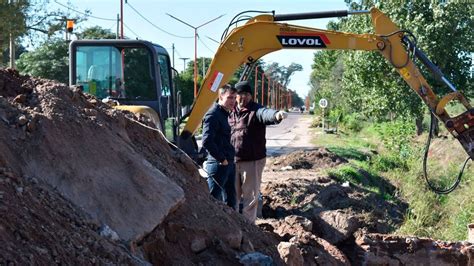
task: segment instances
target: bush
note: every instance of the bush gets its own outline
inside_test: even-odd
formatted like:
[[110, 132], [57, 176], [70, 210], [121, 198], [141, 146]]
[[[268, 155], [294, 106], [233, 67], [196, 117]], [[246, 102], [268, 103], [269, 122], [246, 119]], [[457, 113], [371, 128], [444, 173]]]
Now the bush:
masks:
[[351, 131], [356, 133], [361, 131], [363, 128], [363, 123], [364, 121], [361, 114], [356, 113], [352, 113], [354, 114], [346, 115], [344, 118], [342, 122], [343, 122], [344, 128]]
[[412, 152], [411, 145], [411, 141], [412, 137], [416, 134], [416, 130], [415, 123], [411, 121], [399, 120], [388, 122], [378, 124], [375, 128], [380, 137], [383, 142], [385, 147], [391, 151], [399, 154], [400, 158], [407, 158]]
[[404, 170], [408, 170], [408, 166], [407, 163], [398, 156], [393, 154], [389, 154], [391, 155], [379, 155], [374, 158], [373, 157], [372, 164], [374, 169], [378, 171], [385, 172], [386, 172], [399, 168]]

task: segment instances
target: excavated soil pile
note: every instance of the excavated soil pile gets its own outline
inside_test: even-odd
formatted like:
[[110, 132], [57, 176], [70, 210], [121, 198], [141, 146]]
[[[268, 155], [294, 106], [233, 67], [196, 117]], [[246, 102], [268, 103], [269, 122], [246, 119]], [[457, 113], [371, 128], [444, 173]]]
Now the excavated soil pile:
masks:
[[0, 70], [0, 240], [3, 245], [0, 251], [0, 265], [12, 263], [21, 264], [47, 264], [54, 263], [79, 265], [90, 264], [142, 264], [146, 261], [159, 265], [187, 265], [192, 264], [221, 265], [238, 265], [240, 260], [250, 259], [244, 255], [257, 254], [262, 259], [271, 259], [277, 266], [282, 264], [277, 248], [279, 240], [276, 235], [264, 232], [257, 227], [246, 222], [240, 215], [209, 197], [205, 181], [198, 174], [197, 169], [188, 157], [168, 145], [161, 133], [147, 127], [132, 114], [113, 109], [79, 90], [52, 81], [22, 76], [13, 70]]
[[315, 150], [311, 150], [297, 151], [286, 155], [282, 155], [274, 158], [269, 161], [267, 168], [271, 170], [300, 169], [313, 169], [333, 167], [343, 163], [347, 163], [347, 160], [334, 154], [330, 152], [324, 148], [319, 148]]
[[[366, 234], [367, 232], [388, 233], [402, 221], [406, 206], [401, 200], [384, 201], [382, 195], [351, 185], [341, 184], [317, 170], [335, 166], [346, 161], [322, 149], [291, 154], [276, 159], [264, 173], [263, 196], [263, 218], [257, 221], [258, 227], [248, 223], [241, 215], [209, 196], [205, 180], [200, 177], [196, 167], [188, 157], [168, 143], [160, 132], [148, 126], [145, 118], [114, 109], [77, 89], [53, 81], [21, 76], [16, 71], [0, 69], [0, 244], [0, 265], [19, 264], [65, 264], [69, 265], [112, 264], [142, 265], [151, 263], [157, 265], [309, 265], [387, 264], [411, 256], [410, 250], [417, 250], [417, 260], [423, 258], [436, 264], [452, 257], [462, 264], [470, 264], [472, 246], [451, 245], [447, 248], [436, 246], [409, 244], [392, 245], [393, 240]], [[382, 183], [384, 193], [393, 194], [393, 186]], [[280, 167], [292, 165], [286, 172]]]
[[103, 237], [98, 234], [101, 228], [99, 224], [87, 218], [85, 214], [49, 187], [41, 186], [36, 179], [26, 180], [15, 175], [4, 168], [0, 168], [0, 241], [2, 246], [0, 250], [0, 265], [31, 265], [35, 264], [39, 265], [64, 264], [88, 265], [95, 264], [101, 265], [122, 264], [143, 264], [146, 262], [131, 255], [126, 246]]
[[[425, 264], [430, 261], [435, 265], [470, 265], [474, 262], [470, 259], [474, 250], [472, 244], [452, 243], [444, 247], [433, 240], [417, 241], [413, 238], [371, 234], [376, 233], [389, 234], [403, 222], [403, 218], [408, 206], [402, 200], [395, 197], [395, 187], [381, 177], [378, 182], [379, 192], [375, 193], [357, 185], [349, 183], [342, 183], [320, 170], [330, 168], [347, 161], [324, 149], [312, 151], [296, 152], [269, 159], [269, 163], [263, 174], [262, 196], [263, 200], [262, 214], [264, 219], [258, 221], [259, 226], [268, 231], [279, 234], [287, 244], [303, 251], [302, 255], [305, 262], [314, 261], [318, 263], [331, 262], [336, 258], [338, 263], [357, 265], [392, 265]], [[331, 257], [326, 257], [314, 252], [322, 249], [307, 249], [308, 245], [323, 247]], [[301, 165], [301, 162], [307, 162], [313, 167], [303, 167], [281, 168], [288, 165]], [[389, 201], [384, 199], [384, 195], [389, 195], [393, 199]], [[359, 169], [360, 173], [369, 177], [369, 173]], [[412, 242], [417, 244], [415, 252], [413, 247]]]

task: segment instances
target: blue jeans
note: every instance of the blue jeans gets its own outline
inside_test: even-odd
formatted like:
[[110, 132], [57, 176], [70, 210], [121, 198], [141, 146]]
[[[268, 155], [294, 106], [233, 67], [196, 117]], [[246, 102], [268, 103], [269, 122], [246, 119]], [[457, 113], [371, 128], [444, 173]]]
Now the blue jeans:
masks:
[[207, 180], [210, 193], [213, 197], [226, 203], [230, 207], [236, 209], [236, 199], [235, 176], [235, 164], [232, 162], [227, 165], [221, 165], [216, 161], [206, 161], [205, 169], [209, 176]]

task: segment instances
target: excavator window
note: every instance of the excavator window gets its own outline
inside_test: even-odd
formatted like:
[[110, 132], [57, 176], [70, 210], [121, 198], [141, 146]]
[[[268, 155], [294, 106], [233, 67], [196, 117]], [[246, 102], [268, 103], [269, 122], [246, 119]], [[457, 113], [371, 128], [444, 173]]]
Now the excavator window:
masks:
[[172, 83], [170, 70], [169, 57], [166, 55], [158, 54], [158, 62], [160, 74], [161, 88], [161, 95], [160, 99], [161, 115], [164, 120], [164, 133], [166, 137], [170, 140], [174, 140], [173, 125], [173, 120], [174, 118], [172, 104], [174, 96], [171, 89]]
[[155, 76], [152, 68], [153, 64], [152, 56], [146, 48], [137, 47], [128, 47], [120, 48], [113, 46], [79, 46], [76, 51], [76, 84], [82, 85], [84, 92], [90, 93], [100, 98], [111, 97], [119, 99], [124, 99], [148, 101], [157, 101], [157, 92], [155, 88]]
[[170, 70], [171, 68], [168, 61], [168, 56], [166, 55], [158, 54], [158, 63], [160, 72], [161, 84], [161, 95], [163, 96], [167, 96], [171, 95], [171, 85]]

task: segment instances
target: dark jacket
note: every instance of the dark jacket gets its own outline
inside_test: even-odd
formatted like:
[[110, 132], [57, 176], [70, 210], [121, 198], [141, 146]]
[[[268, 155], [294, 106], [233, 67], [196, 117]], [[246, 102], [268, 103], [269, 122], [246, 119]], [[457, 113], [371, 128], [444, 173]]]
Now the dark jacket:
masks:
[[215, 105], [206, 113], [204, 117], [203, 124], [202, 145], [209, 152], [208, 160], [221, 162], [227, 159], [228, 162], [233, 162], [235, 153], [234, 149], [230, 141], [231, 135], [231, 129], [228, 122], [228, 118], [229, 114], [224, 108], [217, 104], [213, 104]]
[[231, 140], [233, 146], [234, 146], [236, 154], [236, 161], [252, 161], [262, 159], [266, 157], [266, 140], [265, 136], [266, 132], [266, 125], [276, 124], [280, 122], [276, 120], [275, 116], [278, 111], [265, 108], [261, 105], [252, 101], [246, 107], [239, 110], [236, 107], [229, 117], [229, 123], [232, 129]]

